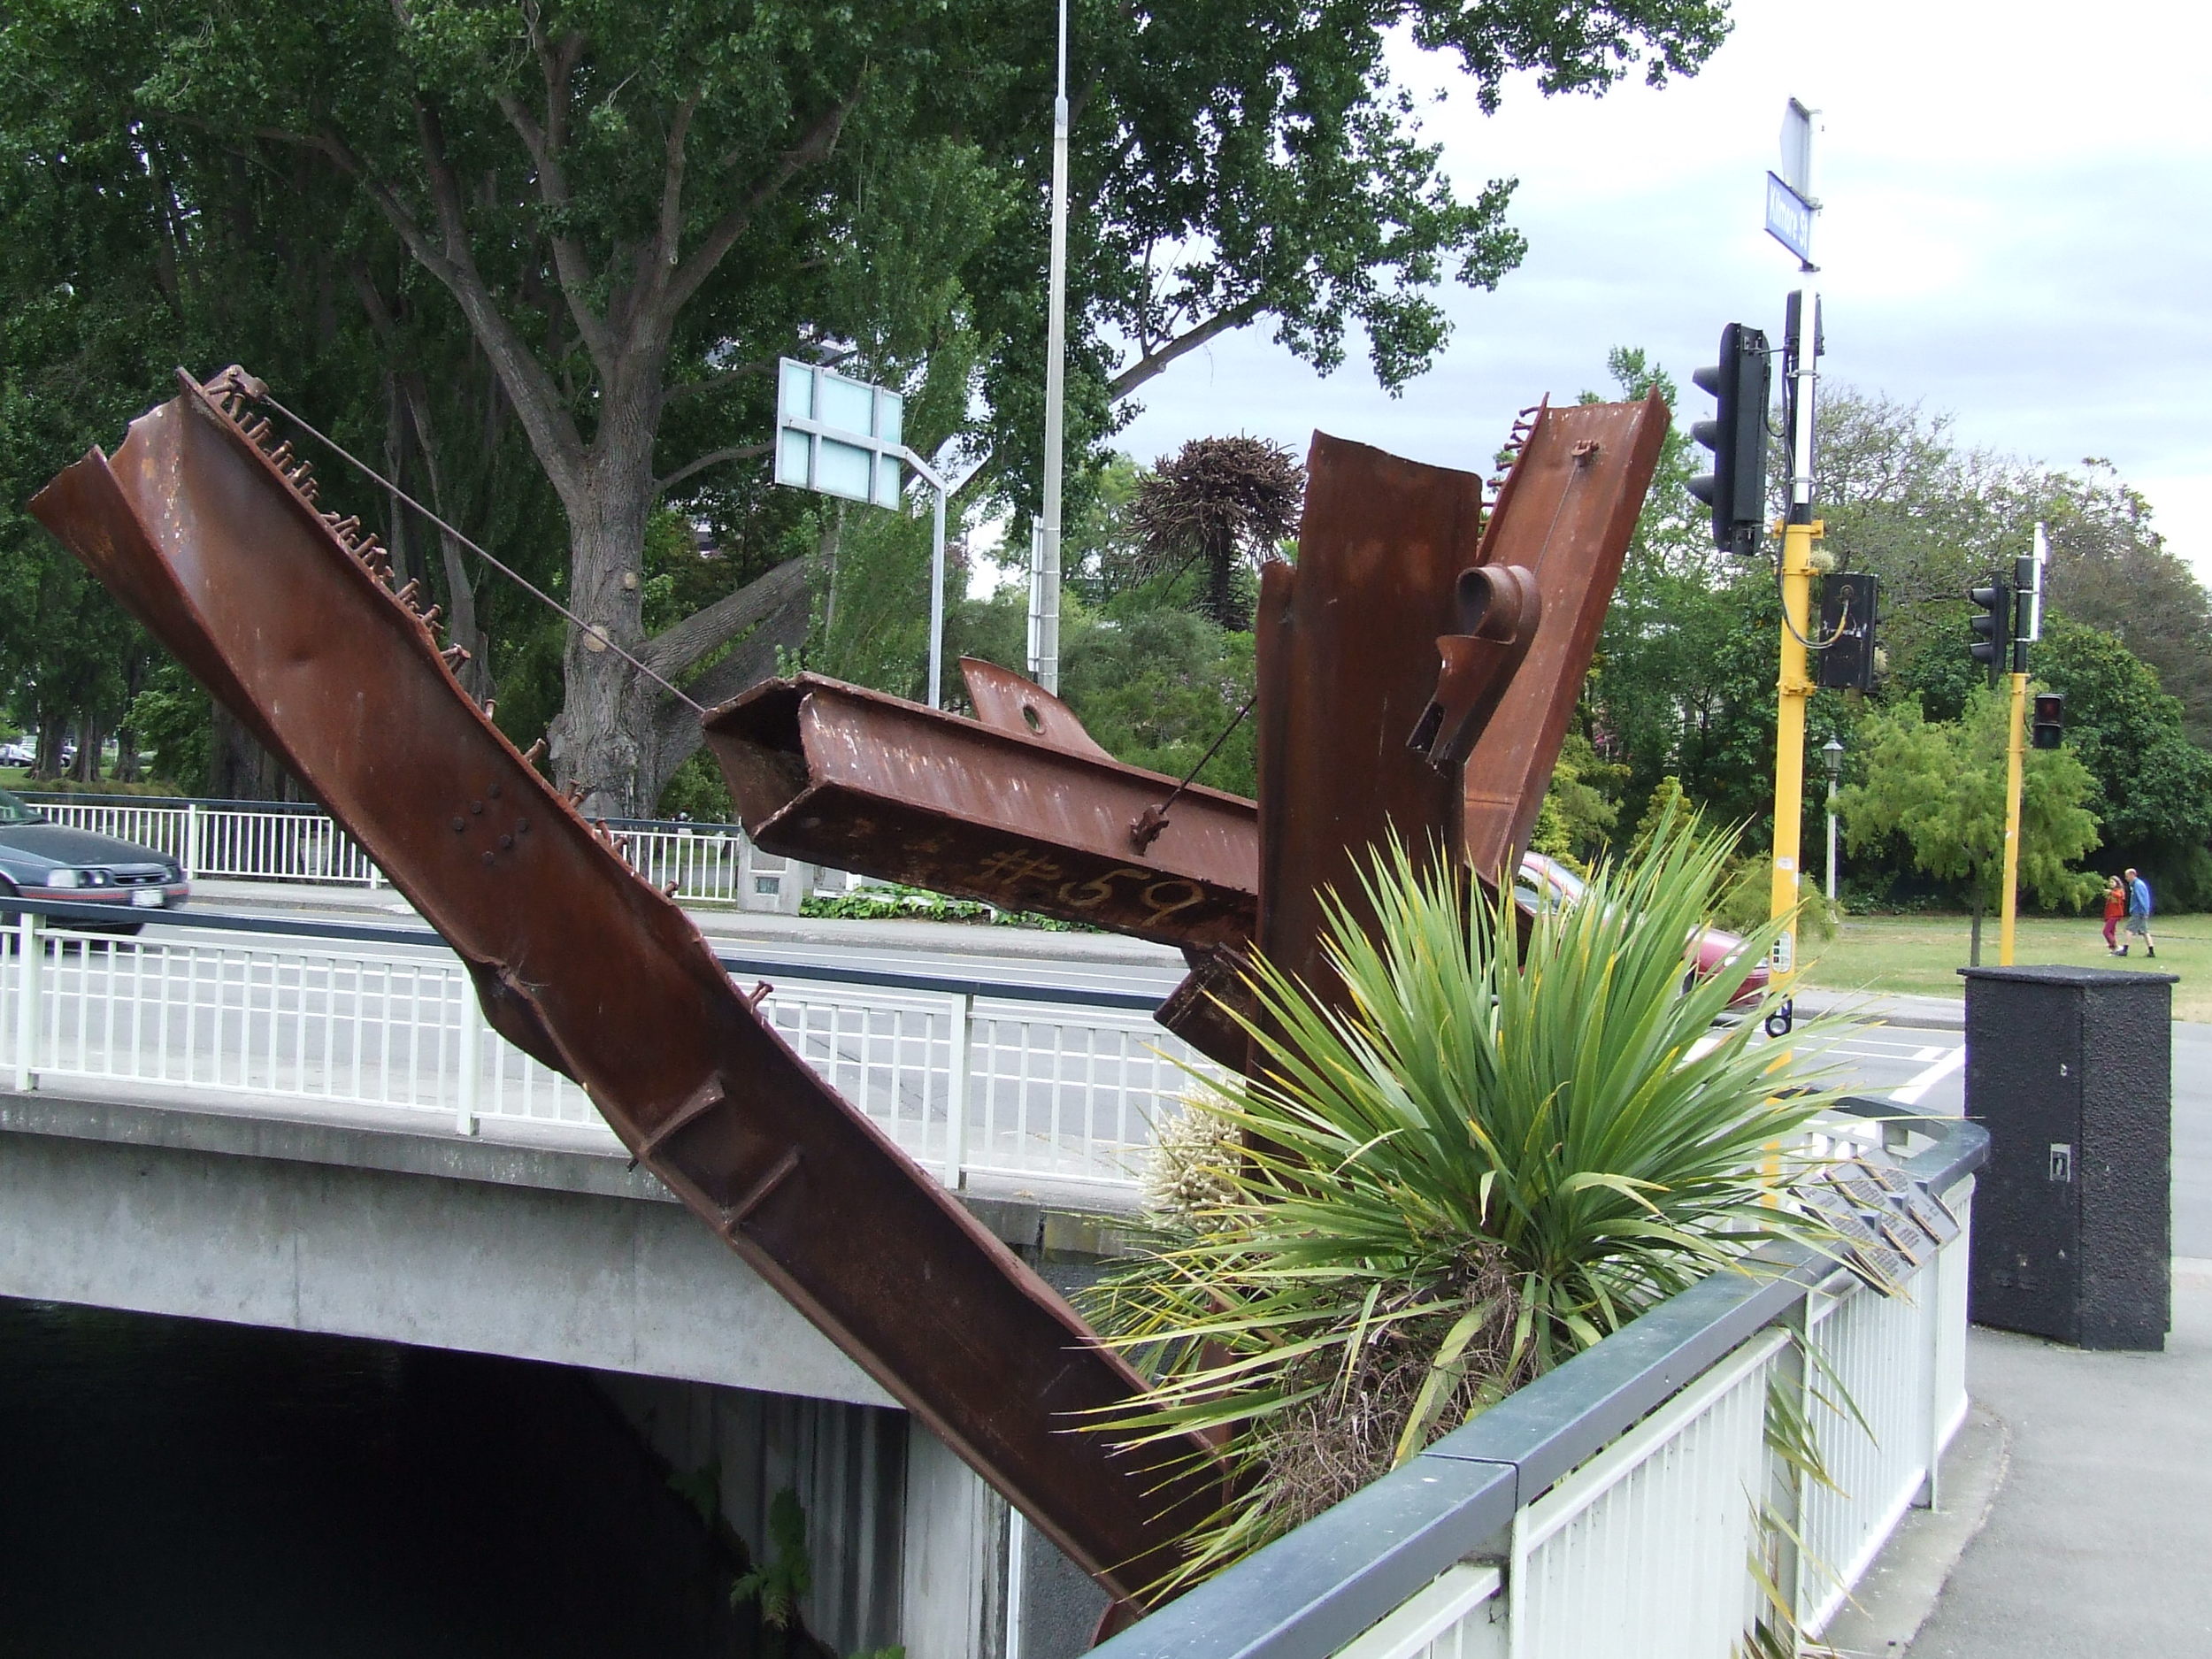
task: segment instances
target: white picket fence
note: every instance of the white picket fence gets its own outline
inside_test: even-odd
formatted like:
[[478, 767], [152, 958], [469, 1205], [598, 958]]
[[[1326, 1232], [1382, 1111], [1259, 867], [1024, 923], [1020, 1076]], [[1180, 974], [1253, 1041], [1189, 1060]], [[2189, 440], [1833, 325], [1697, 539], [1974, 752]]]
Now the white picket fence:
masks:
[[[386, 879], [365, 851], [327, 815], [312, 810], [227, 803], [148, 800], [121, 795], [25, 795], [51, 820], [147, 846], [178, 861], [188, 879], [230, 879], [381, 887]], [[792, 910], [815, 879], [813, 869], [759, 850], [736, 826], [657, 823], [619, 826], [632, 863], [656, 886], [676, 882], [679, 895], [690, 901], [736, 904], [747, 909]]]
[[[209, 932], [156, 940], [78, 933], [26, 914], [12, 924], [0, 976], [0, 1072], [22, 1091], [50, 1080], [88, 1090], [144, 1090], [271, 1105], [273, 1111], [388, 1110], [471, 1133], [526, 1133], [534, 1125], [612, 1137], [580, 1089], [500, 1039], [484, 1021], [465, 970], [445, 950], [376, 951], [342, 941]], [[1133, 1191], [1155, 1119], [1185, 1084], [1176, 1062], [1198, 1057], [1140, 1012], [1086, 1002], [1082, 995], [1010, 987], [1005, 996], [861, 987], [799, 971], [779, 971], [762, 1008], [798, 1054], [917, 1159], [954, 1187], [982, 1176]]]

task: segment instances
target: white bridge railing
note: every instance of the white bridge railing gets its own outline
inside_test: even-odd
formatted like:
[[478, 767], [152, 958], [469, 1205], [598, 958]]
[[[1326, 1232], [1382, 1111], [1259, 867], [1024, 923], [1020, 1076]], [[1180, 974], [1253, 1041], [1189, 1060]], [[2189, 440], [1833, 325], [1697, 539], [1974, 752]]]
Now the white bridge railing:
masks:
[[[1830, 1627], [1909, 1509], [1933, 1502], [1939, 1457], [1966, 1417], [1965, 1342], [1972, 1176], [1987, 1146], [1983, 1130], [1958, 1120], [1845, 1121], [1830, 1121], [1831, 1150], [1905, 1153], [1904, 1170], [1950, 1206], [1963, 1229], [1889, 1295], [1805, 1253], [1758, 1276], [1720, 1272], [1503, 1402], [1381, 1479], [1098, 1648], [1102, 1659], [1738, 1659], [1757, 1622], [1812, 1641]], [[1802, 1435], [1809, 1434], [1825, 1481], [1807, 1478]], [[1779, 1636], [1776, 1651], [1800, 1651], [1799, 1640]]]
[[[160, 800], [127, 795], [24, 795], [55, 823], [88, 829], [153, 849], [179, 862], [188, 879], [235, 879], [381, 887], [386, 879], [365, 851], [327, 815], [313, 809], [246, 803]], [[749, 909], [793, 909], [813, 878], [811, 869], [759, 850], [737, 826], [627, 821], [612, 826], [641, 874], [658, 886], [674, 883], [687, 900], [736, 904]]]
[[[255, 937], [255, 918], [232, 918], [238, 932], [196, 926], [187, 937], [153, 940], [81, 932], [26, 912], [8, 924], [0, 970], [0, 1075], [22, 1091], [49, 1080], [87, 1090], [156, 1091], [269, 1102], [273, 1110], [384, 1109], [469, 1133], [521, 1134], [548, 1127], [613, 1138], [580, 1087], [506, 1043], [484, 1021], [466, 972], [433, 937], [421, 948], [373, 949], [342, 938]], [[797, 1053], [918, 1161], [956, 1187], [977, 1176], [1133, 1188], [1155, 1119], [1187, 1081], [1175, 1062], [1197, 1057], [1123, 997], [1081, 992], [897, 989], [838, 982], [831, 970], [773, 967], [764, 1010]]]

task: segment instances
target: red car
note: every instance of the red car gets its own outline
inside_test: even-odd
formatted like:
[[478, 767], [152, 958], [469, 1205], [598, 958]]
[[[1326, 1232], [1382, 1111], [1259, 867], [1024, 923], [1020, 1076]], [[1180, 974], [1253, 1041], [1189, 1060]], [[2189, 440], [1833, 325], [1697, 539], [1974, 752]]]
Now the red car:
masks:
[[[1746, 946], [1741, 937], [1718, 927], [1708, 927], [1695, 940], [1696, 973], [1705, 979], [1741, 972], [1743, 978], [1728, 1006], [1740, 1008], [1755, 1003], [1764, 993], [1769, 981], [1769, 967], [1763, 959], [1752, 961], [1747, 969], [1742, 964]], [[1514, 893], [1517, 906], [1532, 915], [1542, 894], [1548, 890], [1556, 902], [1570, 905], [1581, 900], [1586, 887], [1581, 879], [1549, 857], [1532, 851], [1522, 856]]]

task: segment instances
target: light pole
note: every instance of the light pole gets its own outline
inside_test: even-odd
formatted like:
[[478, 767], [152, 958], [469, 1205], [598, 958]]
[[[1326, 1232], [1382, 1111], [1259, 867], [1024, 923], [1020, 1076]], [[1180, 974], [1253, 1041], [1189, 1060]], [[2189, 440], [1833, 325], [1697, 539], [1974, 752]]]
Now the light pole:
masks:
[[1061, 0], [1057, 16], [1057, 50], [1054, 119], [1048, 294], [1048, 345], [1041, 525], [1033, 549], [1029, 669], [1032, 679], [1049, 692], [1058, 689], [1065, 339], [1065, 276], [1067, 236], [1070, 107], [1066, 91], [1068, 0]]
[[1822, 748], [1828, 772], [1828, 784], [1826, 795], [1827, 833], [1826, 897], [1832, 908], [1836, 902], [1838, 855], [1836, 807], [1837, 789], [1845, 748], [1838, 738], [1832, 735]]

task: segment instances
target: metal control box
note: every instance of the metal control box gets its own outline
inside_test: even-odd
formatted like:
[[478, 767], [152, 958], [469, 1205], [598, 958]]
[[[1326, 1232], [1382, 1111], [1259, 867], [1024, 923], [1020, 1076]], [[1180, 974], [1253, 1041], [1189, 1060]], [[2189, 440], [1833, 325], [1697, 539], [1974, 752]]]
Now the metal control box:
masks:
[[1970, 1260], [1970, 1317], [1974, 1323], [2100, 1349], [2162, 1349], [2170, 1319], [2170, 975], [2097, 968], [2031, 967], [1962, 969], [1966, 979], [1966, 1112], [1991, 1134], [1991, 1158], [1976, 1183]]

